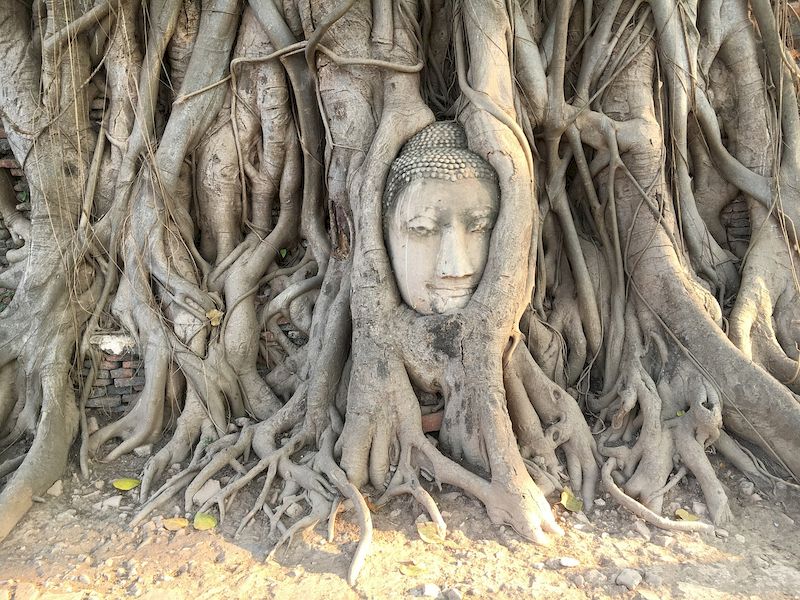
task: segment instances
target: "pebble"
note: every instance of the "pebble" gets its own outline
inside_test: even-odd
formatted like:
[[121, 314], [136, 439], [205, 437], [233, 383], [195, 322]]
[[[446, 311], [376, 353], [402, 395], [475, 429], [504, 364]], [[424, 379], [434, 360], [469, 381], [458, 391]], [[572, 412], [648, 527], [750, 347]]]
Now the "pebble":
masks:
[[99, 430], [99, 425], [96, 417], [92, 416], [87, 419], [87, 425], [88, 433], [90, 434], [94, 433]]
[[440, 598], [443, 600], [462, 600], [463, 594], [456, 588], [446, 588], [441, 594]]
[[542, 562], [536, 562], [532, 564], [532, 567], [537, 570], [542, 570], [545, 568], [545, 564]]
[[127, 591], [128, 595], [136, 597], [137, 596], [141, 595], [141, 589], [137, 582], [132, 584], [132, 585], [127, 588]]
[[573, 584], [577, 587], [580, 588], [584, 587], [585, 583], [586, 583], [585, 580], [584, 576], [580, 574], [576, 574], [572, 579]]
[[295, 519], [300, 517], [305, 512], [302, 506], [298, 503], [294, 503], [286, 509], [285, 514], [291, 519]]
[[100, 510], [103, 510], [107, 508], [119, 508], [122, 498], [120, 495], [114, 495], [99, 502], [94, 504], [93, 508]]
[[728, 538], [730, 534], [729, 533], [726, 529], [720, 528], [716, 528], [715, 531], [715, 535], [720, 538], [724, 539]]
[[440, 587], [435, 584], [427, 583], [420, 587], [420, 595], [424, 597], [429, 597], [438, 598], [441, 593]]
[[697, 515], [700, 516], [707, 514], [708, 510], [706, 505], [703, 503], [695, 500], [692, 504], [692, 512]]
[[642, 577], [640, 573], [633, 569], [628, 568], [624, 569], [615, 577], [615, 584], [624, 586], [630, 590], [634, 590], [642, 581]]
[[751, 501], [755, 503], [759, 502], [763, 499], [762, 498], [759, 494], [755, 493], [750, 496]]
[[221, 486], [219, 480], [212, 478], [205, 482], [201, 488], [193, 495], [193, 502], [198, 505], [202, 505], [207, 501], [211, 499], [215, 494], [221, 490]]
[[742, 544], [746, 543], [746, 539], [744, 535], [740, 534], [737, 534], [733, 537], [735, 537], [736, 541]]
[[215, 560], [216, 563], [221, 563], [225, 562], [226, 558], [226, 554], [223, 550], [216, 555]]
[[576, 567], [580, 565], [580, 561], [573, 557], [560, 557], [559, 561], [562, 567], [570, 568], [572, 567]]
[[645, 574], [645, 580], [648, 585], [653, 588], [660, 588], [663, 584], [663, 578], [657, 574], [649, 572]]
[[666, 548], [668, 548], [674, 544], [675, 540], [671, 536], [663, 535], [656, 535], [652, 537], [652, 542], [657, 545]]
[[59, 479], [47, 490], [47, 494], [54, 497], [58, 497], [62, 495], [63, 491], [63, 482]]
[[591, 569], [585, 573], [585, 580], [591, 584], [596, 585], [607, 581], [607, 576], [600, 571], [596, 569]]
[[739, 486], [741, 492], [743, 496], [748, 497], [752, 496], [755, 491], [755, 485], [750, 481], [746, 480], [742, 480]]
[[645, 539], [650, 541], [652, 535], [650, 530], [644, 522], [640, 520], [636, 520], [633, 524], [633, 530]]
[[138, 447], [133, 450], [134, 454], [138, 457], [149, 457], [152, 453], [152, 444], [146, 444]]
[[101, 480], [98, 480], [94, 482], [94, 487], [98, 490], [102, 490], [105, 486], [105, 482]]
[[68, 509], [55, 516], [56, 520], [64, 520], [76, 518], [75, 517], [77, 513], [76, 509]]
[[606, 502], [602, 499], [601, 498], [597, 498], [593, 501], [596, 506], [602, 507], [606, 506]]

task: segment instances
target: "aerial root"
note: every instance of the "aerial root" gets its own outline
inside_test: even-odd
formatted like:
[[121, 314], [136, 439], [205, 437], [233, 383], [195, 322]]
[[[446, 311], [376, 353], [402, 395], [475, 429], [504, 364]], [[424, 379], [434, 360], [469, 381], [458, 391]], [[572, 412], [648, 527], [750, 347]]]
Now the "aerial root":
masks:
[[612, 457], [607, 460], [602, 468], [602, 480], [606, 488], [616, 502], [637, 516], [651, 524], [667, 531], [713, 533], [715, 529], [714, 525], [698, 521], [673, 521], [655, 513], [627, 494], [617, 486], [612, 477], [612, 473], [617, 466], [617, 459]]
[[25, 453], [17, 457], [7, 460], [0, 464], [0, 479], [14, 472], [23, 462], [27, 453]]

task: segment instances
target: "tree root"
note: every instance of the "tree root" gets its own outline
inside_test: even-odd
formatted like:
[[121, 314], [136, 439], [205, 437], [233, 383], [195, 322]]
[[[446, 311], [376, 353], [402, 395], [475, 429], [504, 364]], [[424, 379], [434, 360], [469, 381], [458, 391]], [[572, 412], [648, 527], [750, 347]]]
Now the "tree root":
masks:
[[696, 521], [673, 521], [660, 516], [644, 506], [626, 494], [617, 486], [612, 477], [612, 473], [617, 465], [617, 460], [612, 457], [607, 460], [602, 468], [602, 480], [605, 487], [615, 501], [637, 516], [658, 527], [670, 531], [711, 533], [716, 529], [713, 525]]

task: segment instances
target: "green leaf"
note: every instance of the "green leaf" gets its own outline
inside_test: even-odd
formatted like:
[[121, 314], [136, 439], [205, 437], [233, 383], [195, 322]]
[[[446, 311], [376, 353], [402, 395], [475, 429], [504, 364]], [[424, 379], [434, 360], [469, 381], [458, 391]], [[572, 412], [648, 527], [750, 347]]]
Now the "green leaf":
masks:
[[560, 502], [569, 512], [581, 512], [583, 509], [583, 501], [575, 496], [569, 487], [564, 487], [561, 494]]
[[196, 530], [203, 531], [212, 529], [216, 527], [218, 522], [215, 516], [206, 513], [198, 512], [195, 516], [193, 521], [193, 525]]
[[685, 411], [681, 410], [679, 410], [676, 412], [676, 416], [681, 417], [679, 416], [684, 416], [686, 414]]
[[279, 251], [281, 258], [285, 258], [287, 256], [288, 252], [289, 251], [285, 248], [281, 248]]
[[699, 521], [700, 517], [682, 508], [680, 508], [675, 511], [675, 515], [681, 520], [686, 521]]
[[140, 480], [132, 478], [120, 478], [112, 481], [112, 486], [117, 489], [123, 491], [128, 491], [133, 489], [139, 486], [141, 482]]

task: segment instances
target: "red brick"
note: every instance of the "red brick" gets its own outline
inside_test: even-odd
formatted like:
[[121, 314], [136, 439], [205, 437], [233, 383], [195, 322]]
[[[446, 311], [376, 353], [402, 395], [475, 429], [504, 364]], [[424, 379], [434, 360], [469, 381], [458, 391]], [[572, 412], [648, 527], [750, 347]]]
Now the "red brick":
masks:
[[111, 371], [111, 377], [115, 379], [122, 378], [129, 378], [134, 376], [134, 370], [127, 368], [118, 368]]
[[120, 396], [130, 394], [133, 390], [131, 386], [110, 386], [105, 388], [105, 393], [110, 396]]
[[0, 138], [4, 139], [7, 137], [6, 133], [4, 129], [0, 128]]
[[19, 165], [18, 161], [12, 158], [6, 158], [4, 159], [0, 159], [0, 168], [11, 169], [19, 169], [20, 165]]
[[122, 402], [120, 396], [113, 397], [105, 396], [94, 398], [87, 400], [86, 406], [90, 408], [107, 408], [105, 409], [113, 408], [119, 406]]
[[128, 358], [128, 354], [112, 354], [104, 353], [103, 358], [108, 361], [120, 361], [124, 360]]
[[96, 378], [93, 383], [93, 387], [104, 387], [108, 385], [111, 385], [112, 381], [112, 379], [108, 378]]
[[122, 362], [122, 367], [124, 368], [135, 369], [139, 369], [142, 365], [142, 361], [140, 360], [127, 360]]
[[99, 363], [99, 368], [102, 370], [113, 370], [119, 368], [120, 363], [117, 361], [106, 361], [104, 360]]
[[91, 399], [100, 397], [105, 396], [107, 387], [103, 386], [104, 387], [92, 387], [89, 393], [89, 398]]
[[145, 382], [145, 378], [142, 376], [138, 376], [140, 377], [120, 378], [114, 380], [116, 386], [143, 386]]
[[11, 175], [16, 177], [20, 177], [24, 176], [24, 172], [21, 169], [13, 168], [9, 170]]

